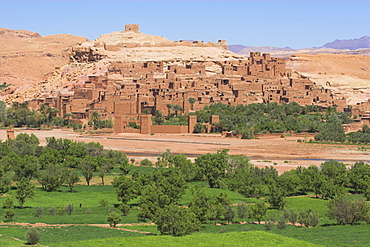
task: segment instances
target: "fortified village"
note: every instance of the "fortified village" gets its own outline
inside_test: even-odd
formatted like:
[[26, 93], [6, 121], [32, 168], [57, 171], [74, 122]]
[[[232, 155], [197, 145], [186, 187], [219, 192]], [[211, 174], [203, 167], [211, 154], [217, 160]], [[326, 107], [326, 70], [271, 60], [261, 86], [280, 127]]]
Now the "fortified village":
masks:
[[[199, 110], [210, 104], [221, 103], [233, 105], [270, 102], [283, 103], [296, 102], [301, 105], [315, 105], [325, 108], [331, 106], [343, 111], [347, 106], [345, 98], [336, 98], [332, 92], [297, 74], [285, 68], [285, 61], [280, 58], [271, 58], [269, 54], [262, 54], [258, 52], [251, 52], [248, 58], [228, 51], [225, 39], [216, 43], [193, 41], [171, 41], [165, 38], [141, 33], [137, 24], [125, 25], [125, 30], [104, 35], [91, 42], [86, 42], [71, 48], [70, 63], [54, 73], [54, 80], [70, 76], [78, 72], [84, 83], [76, 84], [69, 90], [62, 90], [54, 97], [29, 101], [30, 107], [37, 108], [42, 104], [46, 104], [59, 110], [60, 116], [64, 117], [68, 114], [85, 125], [93, 112], [98, 111], [103, 119], [113, 119], [115, 133], [134, 132], [147, 134], [154, 133], [192, 133], [196, 120], [195, 116], [189, 116], [189, 126], [152, 126], [151, 117], [158, 110], [166, 114], [168, 104], [179, 105], [183, 113]], [[370, 109], [370, 101], [353, 108], [360, 116]], [[127, 126], [132, 122], [138, 124], [142, 129], [135, 129]], [[211, 121], [218, 121], [216, 116]]]

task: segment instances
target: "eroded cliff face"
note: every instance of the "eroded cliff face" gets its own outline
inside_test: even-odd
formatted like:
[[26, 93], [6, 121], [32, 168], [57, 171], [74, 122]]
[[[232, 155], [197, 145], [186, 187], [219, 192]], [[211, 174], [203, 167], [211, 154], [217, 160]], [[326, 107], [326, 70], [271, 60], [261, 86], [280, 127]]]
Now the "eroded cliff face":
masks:
[[361, 102], [366, 101], [370, 98], [370, 56], [356, 55], [330, 54], [319, 54], [315, 55], [309, 54], [301, 54], [303, 53], [292, 56], [286, 63], [287, 67], [296, 71], [298, 71], [303, 75], [308, 77], [319, 85], [332, 90], [336, 95], [346, 97], [348, 104], [353, 105]]
[[[4, 100], [8, 103], [15, 101], [22, 101], [31, 99], [33, 96], [28, 91], [33, 87], [51, 76], [56, 68], [66, 65], [70, 59], [70, 47], [87, 41], [87, 38], [74, 36], [69, 34], [53, 35], [43, 37], [39, 34], [34, 32], [21, 30], [13, 30], [4, 28], [0, 28], [0, 83], [3, 84], [4, 82], [11, 85], [0, 91], [0, 100]], [[39, 94], [42, 88], [37, 88]]]

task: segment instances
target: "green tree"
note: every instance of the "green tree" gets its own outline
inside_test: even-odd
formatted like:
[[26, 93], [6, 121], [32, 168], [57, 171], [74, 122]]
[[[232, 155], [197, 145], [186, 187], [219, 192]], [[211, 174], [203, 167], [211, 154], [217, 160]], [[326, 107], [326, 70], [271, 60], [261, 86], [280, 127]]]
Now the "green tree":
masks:
[[139, 195], [139, 187], [138, 183], [133, 180], [132, 178], [128, 178], [124, 176], [120, 176], [113, 179], [112, 184], [116, 191], [117, 197], [118, 200], [124, 204], [125, 204], [132, 199], [133, 199]]
[[65, 178], [65, 182], [68, 186], [70, 188], [70, 192], [74, 192], [73, 188], [79, 181], [80, 183], [80, 178], [77, 173], [77, 172], [71, 169], [69, 169], [66, 173]]
[[198, 171], [201, 176], [205, 177], [209, 184], [210, 188], [219, 188], [223, 179], [226, 178], [227, 172], [230, 165], [228, 162], [228, 153], [227, 155], [228, 150], [224, 149], [225, 150], [219, 150], [216, 154], [212, 154], [208, 153], [199, 157], [195, 160], [195, 164], [199, 167]]
[[189, 99], [188, 97], [188, 101], [191, 105], [191, 110], [193, 110], [193, 106], [194, 104], [197, 100], [194, 98], [190, 97]]
[[348, 176], [351, 183], [356, 193], [357, 192], [364, 192], [370, 185], [370, 165], [363, 162], [356, 162], [351, 168], [348, 172]]
[[344, 197], [339, 197], [332, 200], [327, 204], [328, 208], [328, 215], [329, 219], [333, 219], [340, 225], [344, 225], [348, 224], [353, 225], [360, 221], [370, 221], [370, 206], [364, 200], [352, 201]]
[[90, 182], [94, 176], [94, 172], [96, 169], [96, 161], [93, 157], [87, 156], [86, 158], [82, 159], [80, 165], [79, 164], [79, 169], [84, 177], [88, 186], [90, 185]]
[[273, 186], [270, 190], [270, 194], [268, 198], [268, 203], [270, 203], [271, 207], [274, 208], [281, 210], [284, 208], [286, 204], [286, 200], [284, 195], [285, 193], [281, 188]]
[[244, 202], [240, 202], [242, 203], [238, 203], [237, 210], [238, 217], [242, 220], [247, 216], [248, 208], [247, 204]]
[[112, 212], [107, 215], [107, 220], [110, 226], [112, 227], [116, 227], [116, 226], [122, 219], [120, 215], [116, 212]]
[[175, 236], [182, 236], [190, 234], [201, 229], [201, 222], [197, 219], [195, 214], [188, 209], [181, 207], [179, 207], [175, 204], [171, 204], [158, 211], [155, 215], [153, 220], [157, 226], [158, 230], [163, 234]]
[[38, 178], [38, 180], [44, 190], [49, 191], [47, 192], [55, 191], [61, 186], [62, 186], [67, 176], [66, 175], [67, 172], [65, 168], [59, 165], [47, 165], [46, 169], [44, 170], [39, 171]]
[[227, 205], [226, 204], [225, 209], [224, 219], [229, 223], [233, 221], [235, 216], [235, 210], [231, 207], [233, 206]]
[[256, 219], [260, 225], [260, 221], [266, 216], [267, 208], [267, 207], [263, 202], [259, 201], [254, 205], [248, 208], [250, 209], [249, 213], [249, 217], [252, 218]]
[[17, 196], [15, 196], [19, 203], [21, 209], [22, 208], [23, 208], [24, 203], [25, 203], [27, 198], [32, 198], [34, 195], [34, 191], [35, 187], [28, 179], [24, 178], [21, 179], [21, 180], [16, 183], [17, 188], [16, 195]]

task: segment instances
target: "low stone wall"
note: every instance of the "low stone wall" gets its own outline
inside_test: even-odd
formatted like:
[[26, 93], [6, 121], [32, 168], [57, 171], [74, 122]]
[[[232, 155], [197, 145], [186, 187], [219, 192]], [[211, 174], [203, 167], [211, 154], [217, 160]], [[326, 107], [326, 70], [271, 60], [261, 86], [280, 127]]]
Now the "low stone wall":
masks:
[[154, 125], [151, 127], [152, 133], [177, 133], [181, 134], [184, 133], [188, 133], [188, 126], [170, 125]]

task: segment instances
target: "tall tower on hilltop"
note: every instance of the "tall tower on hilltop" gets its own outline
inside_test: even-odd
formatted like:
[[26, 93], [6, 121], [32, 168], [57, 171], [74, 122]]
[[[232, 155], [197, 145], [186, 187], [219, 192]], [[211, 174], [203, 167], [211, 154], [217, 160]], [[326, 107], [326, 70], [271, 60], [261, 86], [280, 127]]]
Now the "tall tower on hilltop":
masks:
[[125, 27], [125, 31], [130, 31], [139, 32], [139, 25], [137, 24], [126, 24]]

